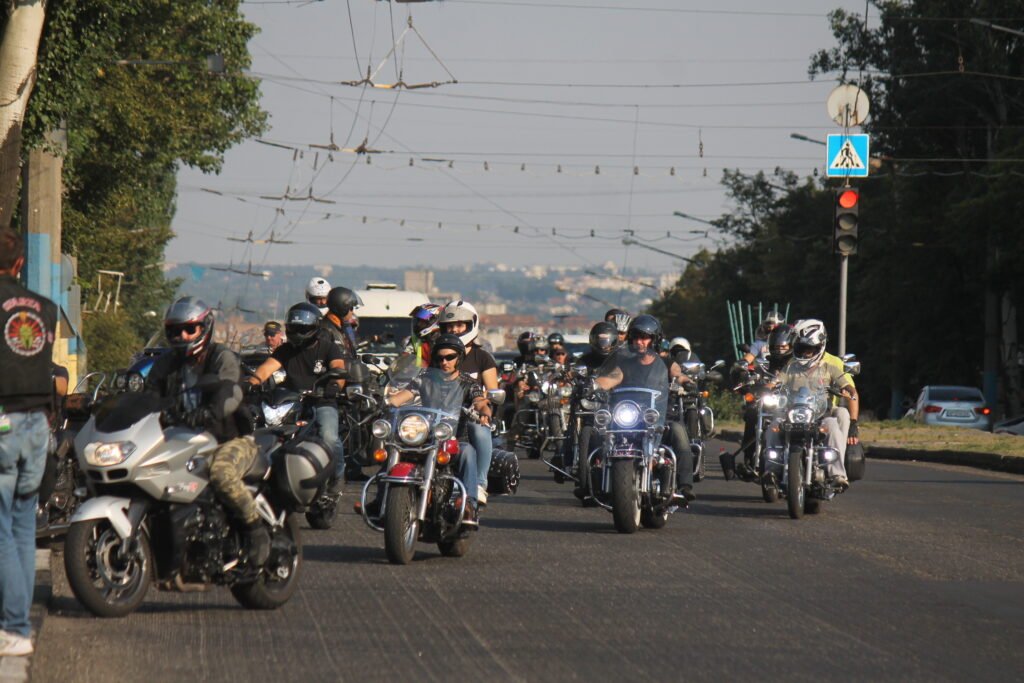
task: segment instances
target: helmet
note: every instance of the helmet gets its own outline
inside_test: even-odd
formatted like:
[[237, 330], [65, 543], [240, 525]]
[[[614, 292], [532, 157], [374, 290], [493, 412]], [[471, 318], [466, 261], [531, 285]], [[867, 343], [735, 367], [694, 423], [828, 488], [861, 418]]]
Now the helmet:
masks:
[[780, 361], [784, 363], [792, 356], [795, 338], [794, 327], [791, 325], [781, 324], [772, 331], [768, 338], [768, 343], [770, 358], [773, 361]]
[[336, 316], [340, 319], [344, 319], [355, 307], [363, 305], [362, 301], [355, 291], [341, 286], [330, 289], [327, 295], [327, 310]]
[[320, 488], [324, 485], [332, 473], [334, 468], [330, 466], [331, 456], [320, 441], [309, 439], [294, 445], [288, 445], [273, 454], [274, 461], [272, 471], [275, 486], [286, 500], [290, 498], [296, 505], [309, 505], [316, 497]]
[[660, 344], [663, 334], [660, 322], [655, 317], [645, 314], [639, 316], [630, 323], [627, 332], [627, 342], [631, 345], [636, 336], [643, 334], [651, 337], [651, 350], [657, 350]]
[[756, 331], [756, 336], [761, 339], [767, 339], [772, 330], [785, 322], [785, 318], [776, 309], [767, 314]]
[[[166, 338], [171, 347], [183, 351], [187, 357], [193, 357], [201, 355], [207, 347], [212, 339], [214, 326], [214, 316], [212, 308], [196, 297], [181, 297], [169, 306], [164, 317], [164, 326]], [[183, 333], [194, 334], [197, 327], [200, 333], [194, 338], [187, 341], [182, 338]]]
[[521, 355], [525, 357], [530, 351], [529, 345], [535, 336], [535, 333], [531, 331], [525, 331], [518, 336], [517, 343], [517, 347]]
[[669, 351], [674, 352], [680, 348], [688, 352], [692, 351], [691, 345], [687, 338], [683, 337], [677, 337], [672, 339], [669, 345]]
[[331, 290], [331, 286], [327, 280], [321, 277], [314, 277], [307, 283], [306, 290], [306, 301], [316, 304], [322, 315], [326, 315], [328, 311], [327, 307], [320, 307], [314, 299], [326, 298]]
[[302, 302], [292, 306], [288, 311], [286, 317], [286, 334], [289, 341], [299, 346], [305, 345], [316, 336], [322, 316], [318, 307], [311, 303]]
[[467, 330], [459, 336], [464, 344], [468, 345], [478, 337], [479, 316], [475, 308], [469, 303], [461, 299], [449, 302], [444, 308], [440, 316], [439, 323], [442, 326], [448, 323], [459, 322], [465, 322], [467, 325]]
[[564, 346], [565, 342], [564, 337], [561, 333], [555, 332], [548, 335], [547, 339], [548, 343], [552, 346], [559, 345]]
[[617, 315], [629, 315], [626, 311], [616, 308], [612, 308], [607, 311], [604, 316], [603, 320], [606, 322], [614, 322]]
[[589, 337], [589, 344], [594, 353], [604, 356], [609, 354], [617, 344], [617, 331], [614, 325], [610, 322], [599, 322], [592, 327]]
[[531, 340], [528, 349], [529, 354], [536, 356], [539, 351], [544, 351], [545, 355], [549, 350], [550, 346], [546, 338], [537, 334]]
[[412, 321], [412, 334], [414, 338], [424, 339], [438, 332], [440, 315], [443, 309], [440, 305], [429, 303], [417, 306], [410, 314]]
[[618, 334], [627, 333], [631, 325], [632, 319], [627, 313], [617, 313], [614, 317], [613, 323], [616, 327]]
[[827, 339], [827, 333], [824, 325], [820, 320], [814, 319], [799, 320], [793, 328], [794, 339], [793, 344], [793, 356], [795, 361], [804, 368], [814, 368], [824, 356]]
[[459, 336], [452, 334], [440, 334], [433, 343], [431, 350], [431, 367], [440, 367], [439, 356], [443, 350], [455, 350], [459, 357], [458, 362], [460, 363], [465, 357], [467, 348]]

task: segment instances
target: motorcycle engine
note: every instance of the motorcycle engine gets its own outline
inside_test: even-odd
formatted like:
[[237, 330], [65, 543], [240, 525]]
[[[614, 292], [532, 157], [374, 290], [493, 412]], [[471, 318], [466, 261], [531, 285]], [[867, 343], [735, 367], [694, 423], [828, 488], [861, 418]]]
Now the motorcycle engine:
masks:
[[211, 583], [216, 576], [222, 575], [226, 557], [234, 557], [238, 555], [237, 541], [228, 524], [227, 513], [217, 505], [206, 507], [197, 507], [184, 524], [186, 547], [183, 574], [187, 581], [203, 583]]

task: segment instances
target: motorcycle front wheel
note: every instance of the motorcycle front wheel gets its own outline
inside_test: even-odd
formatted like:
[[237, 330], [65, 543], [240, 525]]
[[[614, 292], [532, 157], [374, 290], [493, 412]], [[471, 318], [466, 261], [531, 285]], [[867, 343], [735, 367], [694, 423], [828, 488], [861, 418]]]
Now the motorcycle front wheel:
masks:
[[124, 616], [134, 611], [143, 601], [152, 579], [152, 555], [148, 539], [144, 533], [140, 533], [134, 547], [127, 557], [121, 557], [124, 542], [107, 519], [95, 519], [75, 523], [70, 527], [65, 541], [64, 560], [68, 582], [76, 598], [94, 615], [106, 618]]
[[803, 481], [803, 451], [799, 448], [795, 448], [790, 452], [788, 467], [787, 492], [787, 503], [789, 515], [793, 519], [799, 519], [804, 515], [805, 491]]
[[413, 488], [408, 486], [390, 486], [387, 492], [384, 524], [385, 550], [389, 561], [394, 564], [409, 564], [415, 555], [415, 545], [418, 539], [419, 522], [416, 518], [416, 510], [413, 504], [415, 497]]
[[298, 577], [302, 564], [302, 543], [297, 515], [289, 514], [282, 529], [273, 534], [271, 541], [271, 557], [256, 580], [252, 582], [234, 584], [230, 588], [232, 594], [241, 605], [249, 609], [271, 610], [279, 608], [291, 598], [298, 586]]
[[636, 484], [636, 477], [635, 466], [632, 460], [625, 459], [612, 462], [612, 507], [613, 519], [616, 530], [621, 533], [631, 534], [636, 532], [641, 522], [641, 512], [640, 497]]

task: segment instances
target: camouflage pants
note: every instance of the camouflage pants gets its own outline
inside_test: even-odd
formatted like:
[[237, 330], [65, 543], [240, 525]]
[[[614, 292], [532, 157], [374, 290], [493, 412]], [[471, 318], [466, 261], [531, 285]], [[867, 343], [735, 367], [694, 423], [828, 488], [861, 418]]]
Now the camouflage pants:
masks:
[[226, 442], [218, 447], [213, 455], [210, 470], [210, 481], [221, 500], [241, 519], [248, 524], [256, 523], [258, 516], [254, 499], [243, 483], [243, 477], [255, 460], [258, 451], [253, 437], [241, 437]]

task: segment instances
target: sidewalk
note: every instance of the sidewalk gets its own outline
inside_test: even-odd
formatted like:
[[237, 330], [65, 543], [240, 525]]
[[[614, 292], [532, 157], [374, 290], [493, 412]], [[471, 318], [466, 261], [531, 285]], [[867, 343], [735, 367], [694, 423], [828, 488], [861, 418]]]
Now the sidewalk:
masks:
[[[36, 549], [36, 581], [33, 602], [30, 614], [35, 644], [37, 644], [50, 597], [52, 592], [52, 584], [50, 567], [51, 551], [47, 549]], [[0, 657], [0, 683], [23, 683], [30, 680], [31, 664], [36, 654], [26, 657]]]

